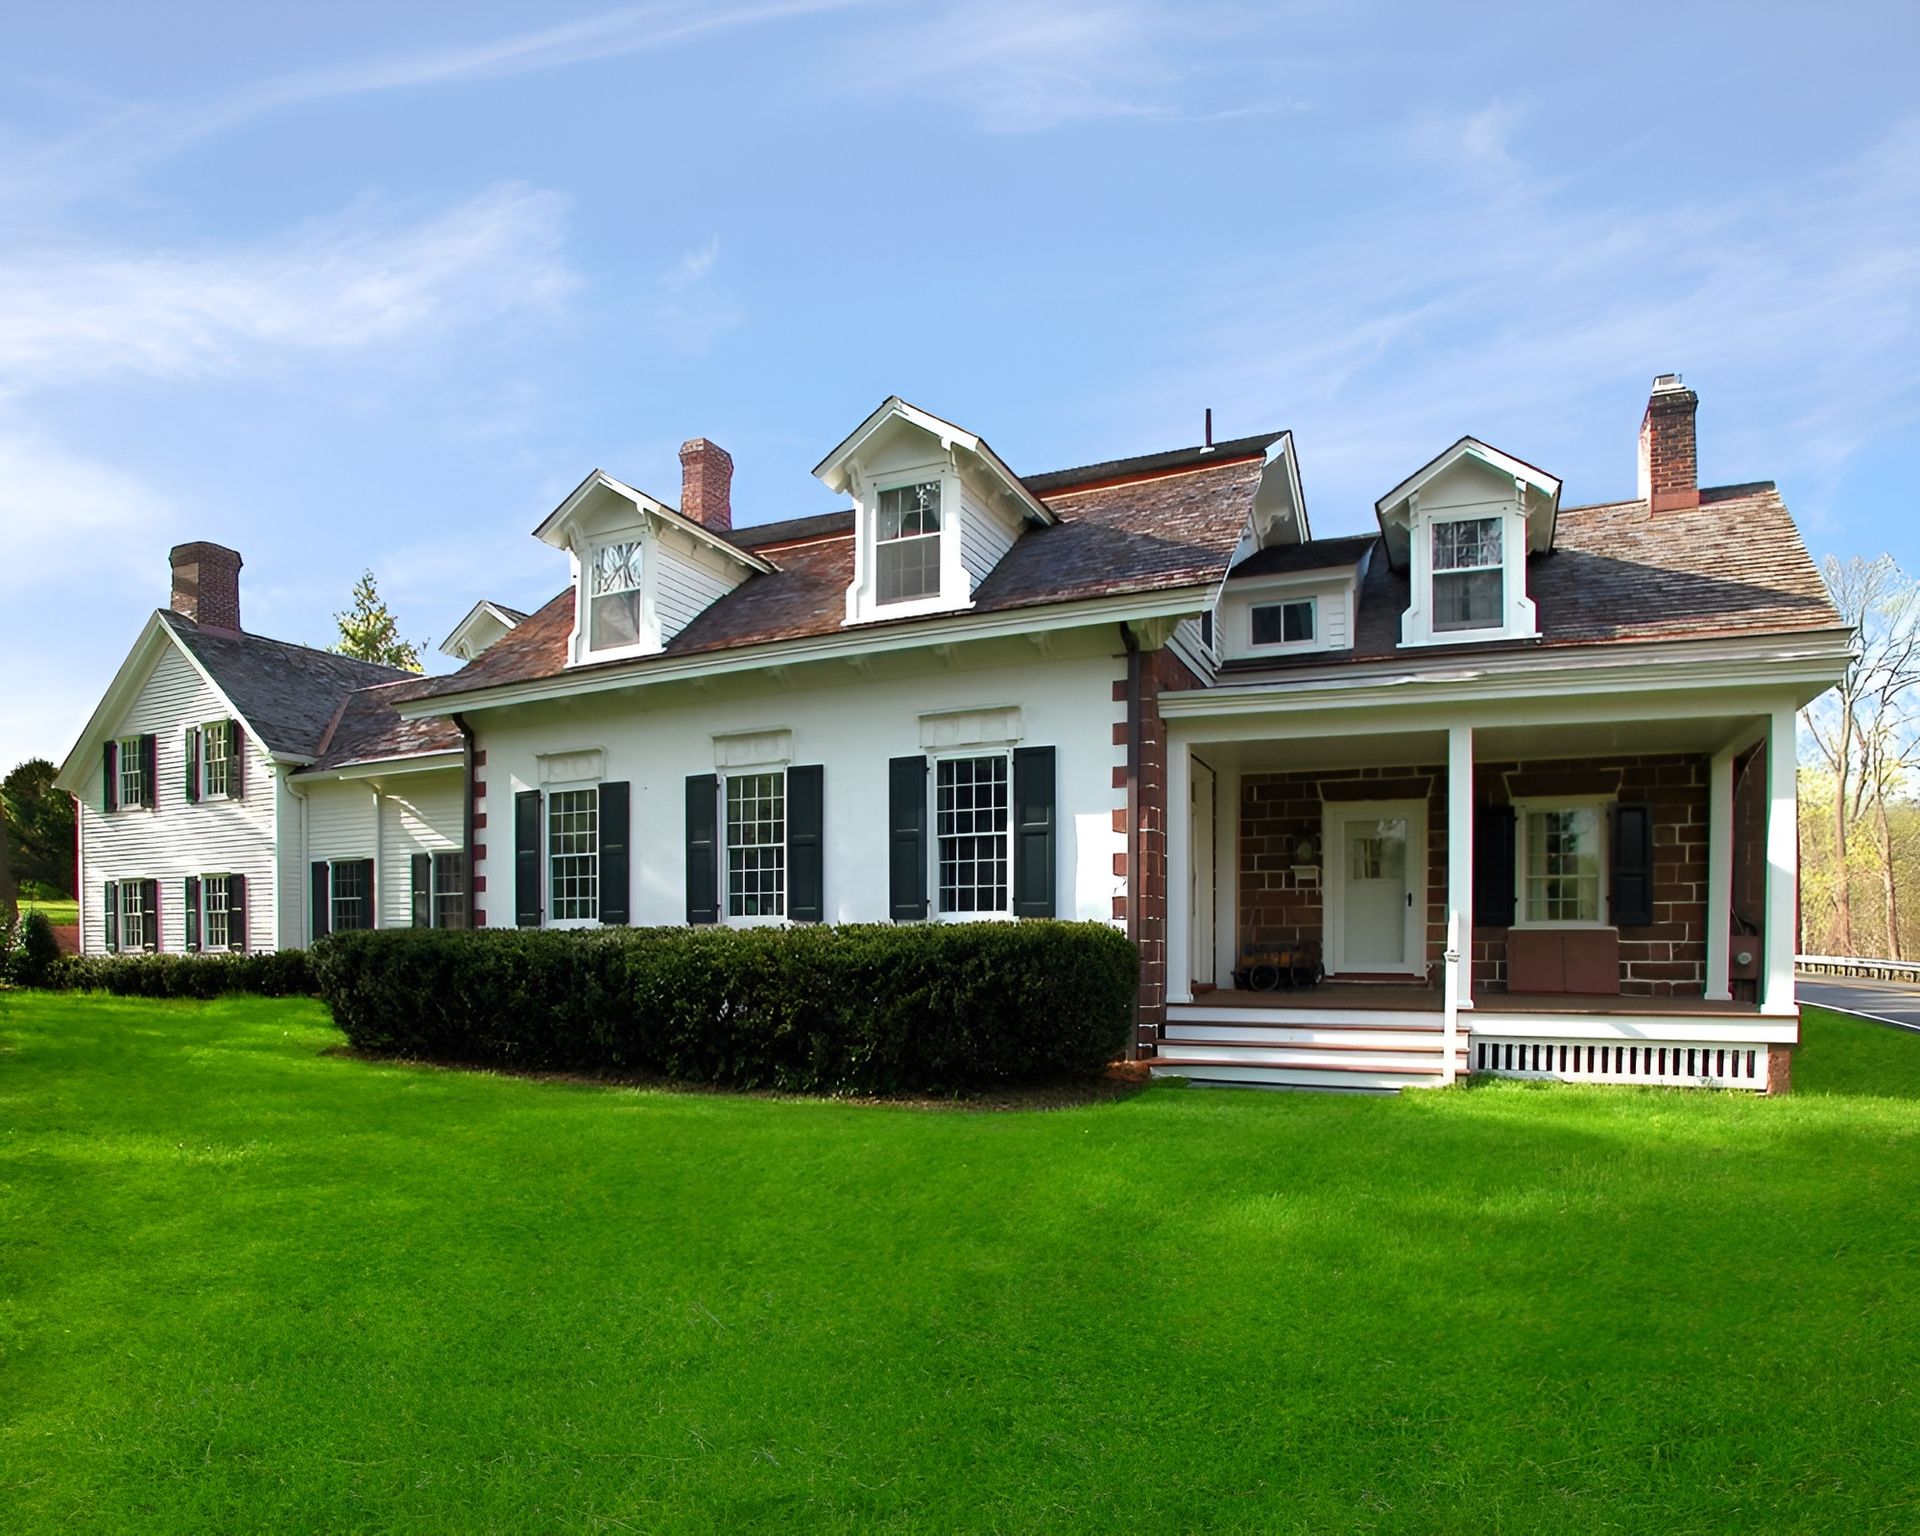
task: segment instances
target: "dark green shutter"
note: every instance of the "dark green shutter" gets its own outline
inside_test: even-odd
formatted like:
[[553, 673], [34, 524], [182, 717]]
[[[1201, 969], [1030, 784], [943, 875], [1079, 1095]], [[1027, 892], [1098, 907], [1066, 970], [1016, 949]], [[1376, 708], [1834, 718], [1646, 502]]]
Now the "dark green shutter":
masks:
[[160, 950], [160, 914], [159, 885], [157, 880], [142, 881], [144, 890], [143, 903], [146, 926], [145, 949], [158, 954]]
[[141, 804], [149, 809], [157, 805], [157, 737], [151, 733], [140, 737], [141, 763]]
[[119, 919], [118, 882], [109, 881], [104, 884], [104, 907], [103, 936], [104, 948], [109, 952], [117, 952], [119, 948]]
[[184, 881], [185, 950], [191, 954], [201, 950], [201, 882], [197, 877], [188, 876]]
[[[1515, 812], [1510, 805], [1476, 805], [1474, 809], [1473, 840], [1473, 923], [1476, 927], [1503, 928], [1512, 926], [1515, 914]], [[1325, 851], [1328, 858], [1338, 857], [1334, 850]]]
[[1016, 748], [1013, 754], [1013, 868], [1012, 911], [1018, 917], [1051, 918], [1056, 912], [1055, 879], [1055, 748], [1047, 747]]
[[824, 882], [823, 767], [819, 765], [789, 767], [786, 776], [787, 855], [787, 916], [794, 922], [819, 922], [824, 919]]
[[517, 792], [515, 799], [515, 910], [517, 927], [537, 927], [541, 924], [542, 900], [540, 852], [540, 829], [542, 797], [538, 790]]
[[1646, 803], [1622, 802], [1613, 807], [1610, 916], [1615, 927], [1649, 926], [1654, 920], [1654, 862], [1652, 806]]
[[200, 800], [201, 784], [201, 759], [202, 733], [199, 727], [189, 726], [184, 733], [183, 753], [185, 798], [190, 803], [196, 803]]
[[376, 866], [372, 858], [359, 861], [362, 870], [363, 910], [366, 919], [364, 926], [369, 929], [380, 928], [375, 882]]
[[243, 747], [245, 738], [239, 720], [230, 720], [228, 735], [230, 754], [228, 782], [228, 797], [236, 799], [244, 796], [244, 769], [245, 757]]
[[686, 894], [686, 921], [694, 925], [715, 923], [719, 920], [717, 849], [718, 775], [690, 775], [686, 780], [685, 822]]
[[102, 806], [104, 812], [114, 812], [118, 806], [118, 745], [116, 741], [109, 741], [103, 744], [103, 769]]
[[603, 925], [625, 925], [631, 922], [630, 880], [630, 788], [627, 782], [611, 782], [599, 786], [599, 855], [600, 859], [599, 916]]
[[244, 952], [248, 949], [247, 930], [247, 918], [248, 914], [246, 880], [245, 876], [238, 874], [228, 875], [229, 948], [236, 952]]
[[411, 856], [411, 925], [416, 928], [433, 927], [432, 873], [433, 865], [432, 854], [417, 853]]
[[923, 756], [892, 758], [889, 767], [889, 855], [890, 917], [897, 922], [919, 920], [928, 917], [927, 864], [927, 759]]
[[328, 936], [331, 928], [331, 884], [329, 864], [323, 860], [312, 862], [310, 870], [311, 919], [312, 938], [317, 941]]

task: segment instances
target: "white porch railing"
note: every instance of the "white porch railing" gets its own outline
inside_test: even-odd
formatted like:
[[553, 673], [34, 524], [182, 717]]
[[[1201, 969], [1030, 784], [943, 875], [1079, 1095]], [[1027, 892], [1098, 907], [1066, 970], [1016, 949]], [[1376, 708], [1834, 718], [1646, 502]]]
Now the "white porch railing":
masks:
[[1796, 970], [1807, 974], [1889, 980], [1920, 981], [1920, 963], [1853, 957], [1798, 955], [1795, 960]]
[[1459, 908], [1449, 907], [1446, 947], [1443, 957], [1443, 1019], [1442, 1086], [1456, 1082], [1457, 1070], [1461, 955], [1460, 951], [1461, 917]]

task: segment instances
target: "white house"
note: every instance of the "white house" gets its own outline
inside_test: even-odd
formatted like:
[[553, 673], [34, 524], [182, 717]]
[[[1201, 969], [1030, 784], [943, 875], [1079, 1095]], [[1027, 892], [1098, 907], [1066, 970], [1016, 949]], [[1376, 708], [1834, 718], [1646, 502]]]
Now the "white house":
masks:
[[[1372, 534], [1313, 539], [1293, 439], [1285, 432], [1022, 477], [975, 434], [895, 398], [875, 409], [814, 471], [852, 505], [826, 516], [734, 527], [729, 457], [703, 438], [686, 443], [678, 507], [595, 470], [535, 530], [566, 562], [567, 586], [532, 615], [482, 602], [448, 645], [468, 663], [447, 678], [405, 679], [239, 633], [236, 556], [205, 545], [176, 550], [175, 613], [156, 616], [62, 773], [81, 803], [85, 946], [296, 942], [344, 926], [978, 921], [1058, 916], [1124, 923], [1144, 955], [1137, 1049], [1161, 1070], [1221, 1080], [1379, 1087], [1451, 1080], [1460, 1070], [1765, 1087], [1794, 1041], [1794, 713], [1840, 675], [1852, 645], [1773, 486], [1696, 487], [1693, 392], [1663, 376], [1643, 419], [1639, 498], [1563, 508], [1559, 479], [1482, 441], [1465, 437], [1381, 497]], [[185, 793], [193, 734], [223, 720], [199, 753], [246, 752], [257, 803]], [[136, 773], [112, 796], [100, 776], [142, 734], [162, 743], [150, 810]], [[180, 573], [193, 557], [228, 560], [235, 585], [212, 605]], [[216, 926], [210, 881], [244, 872], [248, 924]]]

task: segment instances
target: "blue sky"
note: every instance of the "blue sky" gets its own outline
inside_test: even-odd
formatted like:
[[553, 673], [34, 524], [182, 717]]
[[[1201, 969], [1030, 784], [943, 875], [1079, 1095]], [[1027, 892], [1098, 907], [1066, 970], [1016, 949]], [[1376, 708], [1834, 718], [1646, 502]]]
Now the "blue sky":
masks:
[[1817, 553], [1920, 555], [1908, 481], [1920, 435], [1920, 11], [1911, 6], [1467, 6], [956, 3], [916, 7], [795, 0], [577, 10], [483, 2], [449, 6], [10, 6], [0, 16], [0, 587], [8, 644], [0, 768], [34, 752], [60, 758], [166, 584], [169, 545], [209, 537], [241, 549], [247, 627], [323, 644], [360, 568], [371, 565], [410, 635], [437, 640], [479, 595], [532, 607], [564, 586], [565, 566], [528, 531], [594, 465], [677, 501], [679, 441], [706, 434], [733, 452], [741, 522], [829, 510], [810, 466], [890, 391], [964, 423], [1024, 472], [1195, 442], [1208, 405], [1221, 435], [1293, 427], [1317, 533], [1365, 528], [1376, 496], [1464, 431], [1560, 474], [1568, 504], [1632, 494], [1635, 432], [1652, 374], [1679, 369], [1698, 390], [1704, 480], [1778, 479]]

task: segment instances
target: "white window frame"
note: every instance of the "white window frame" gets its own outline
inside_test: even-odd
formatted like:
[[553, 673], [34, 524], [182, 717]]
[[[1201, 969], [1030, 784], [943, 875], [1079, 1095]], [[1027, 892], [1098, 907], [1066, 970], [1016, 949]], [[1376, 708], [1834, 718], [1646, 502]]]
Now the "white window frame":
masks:
[[[599, 782], [572, 782], [547, 786], [543, 797], [541, 839], [546, 910], [545, 926], [557, 929], [597, 927], [601, 925], [602, 828], [600, 823]], [[552, 832], [555, 803], [560, 795], [585, 794], [591, 802], [593, 821], [593, 849], [588, 855], [567, 854], [559, 857], [586, 857], [591, 859], [594, 894], [592, 915], [561, 918], [557, 915], [558, 885], [555, 874]]]
[[[891, 615], [940, 598], [947, 584], [946, 538], [959, 508], [950, 509], [949, 477], [941, 472], [890, 479], [875, 486], [873, 506], [873, 606], [877, 615]], [[882, 551], [890, 546], [928, 542], [933, 545], [935, 582], [932, 590], [892, 599], [882, 598]], [[931, 485], [936, 491], [935, 515], [939, 523], [933, 532], [889, 538], [882, 537], [883, 500], [894, 492], [916, 489]]]
[[[585, 657], [606, 658], [632, 655], [653, 649], [648, 642], [648, 611], [651, 606], [647, 579], [653, 561], [644, 529], [634, 528], [591, 537], [586, 546], [586, 557], [581, 563], [580, 581], [586, 611], [581, 615], [582, 653]], [[596, 646], [594, 631], [594, 607], [601, 597], [623, 596], [632, 593], [636, 608], [635, 637], [619, 645]], [[631, 546], [634, 552], [630, 560], [639, 567], [634, 575], [635, 585], [603, 594], [594, 591], [601, 553], [609, 548]]]
[[444, 883], [443, 878], [449, 863], [456, 859], [465, 860], [465, 848], [429, 850], [429, 926], [448, 930], [454, 926], [445, 921], [445, 904], [451, 901], [459, 913], [467, 919], [458, 926], [463, 929], [472, 927], [471, 916], [466, 909], [466, 881], [464, 868], [450, 890]]
[[[231, 896], [230, 875], [225, 873], [201, 874], [198, 885], [200, 906], [199, 923], [199, 940], [201, 952], [231, 950]], [[222, 926], [221, 938], [217, 944], [212, 940], [212, 920], [216, 912], [211, 899], [217, 887], [222, 899], [219, 911]]]
[[[1610, 901], [1611, 839], [1611, 810], [1616, 797], [1603, 795], [1542, 796], [1513, 802], [1515, 855], [1515, 929], [1547, 931], [1592, 931], [1612, 928]], [[1535, 919], [1529, 916], [1530, 817], [1537, 814], [1578, 810], [1594, 810], [1598, 827], [1598, 917], [1594, 919], [1559, 920]]]
[[[145, 879], [122, 879], [117, 884], [117, 934], [118, 952], [144, 952], [147, 948], [148, 927], [152, 924], [153, 914], [145, 908]], [[135, 923], [139, 925], [138, 939], [130, 939], [129, 935]], [[153, 951], [158, 954], [160, 947], [156, 933]]]
[[[151, 785], [145, 785], [145, 758], [142, 735], [118, 738], [116, 745], [116, 810], [152, 808], [156, 798]], [[143, 792], [135, 796], [129, 796], [128, 787], [130, 773], [134, 784], [144, 786]]]
[[[211, 797], [232, 798], [233, 734], [231, 721], [226, 720], [204, 722], [199, 728], [200, 764], [200, 779], [199, 792], [202, 799]], [[217, 733], [224, 743], [224, 749], [218, 760], [221, 770], [221, 779], [218, 788], [214, 786], [212, 769], [216, 760], [209, 748], [213, 733]]]
[[[1281, 593], [1265, 598], [1255, 598], [1247, 605], [1248, 651], [1265, 654], [1326, 649], [1321, 632], [1320, 594], [1311, 592], [1295, 595]], [[1311, 632], [1305, 639], [1268, 641], [1260, 641], [1254, 637], [1255, 615], [1260, 610], [1277, 607], [1283, 609], [1282, 624], [1284, 634], [1284, 609], [1293, 606], [1305, 606], [1309, 611]]]
[[379, 879], [378, 863], [363, 857], [332, 859], [328, 861], [328, 933], [370, 931], [378, 927], [377, 910], [374, 905], [374, 891], [362, 890], [356, 899], [360, 902], [366, 921], [356, 928], [342, 928], [339, 922], [338, 878], [341, 867], [357, 867], [371, 863], [375, 863], [374, 878], [376, 886]]
[[[719, 838], [721, 849], [719, 902], [722, 922], [733, 927], [784, 926], [789, 922], [789, 870], [787, 860], [788, 819], [790, 812], [786, 766], [780, 763], [731, 768], [719, 774]], [[756, 777], [778, 779], [780, 800], [779, 837], [774, 843], [742, 845], [746, 847], [774, 847], [777, 851], [777, 913], [734, 914], [733, 826], [731, 815], [731, 784]]]
[[[935, 920], [943, 922], [1013, 921], [1014, 841], [1014, 817], [1013, 752], [1011, 748], [971, 746], [930, 752], [931, 766], [929, 788], [929, 909]], [[944, 905], [941, 875], [940, 788], [940, 765], [959, 761], [997, 759], [1005, 763], [1006, 801], [1006, 825], [1003, 831], [1006, 875], [1004, 908], [993, 910], [947, 911]]]
[[[1437, 638], [1476, 637], [1504, 632], [1508, 628], [1510, 607], [1508, 585], [1510, 579], [1507, 548], [1512, 536], [1507, 517], [1499, 512], [1470, 510], [1455, 514], [1433, 517], [1428, 521], [1426, 532], [1428, 563], [1428, 627]], [[1487, 624], [1442, 626], [1438, 617], [1438, 594], [1441, 582], [1448, 579], [1482, 575], [1489, 572], [1499, 575], [1500, 589], [1493, 619]], [[1470, 523], [1492, 524], [1500, 547], [1499, 557], [1492, 562], [1469, 566], [1437, 567], [1435, 548], [1441, 529]]]

